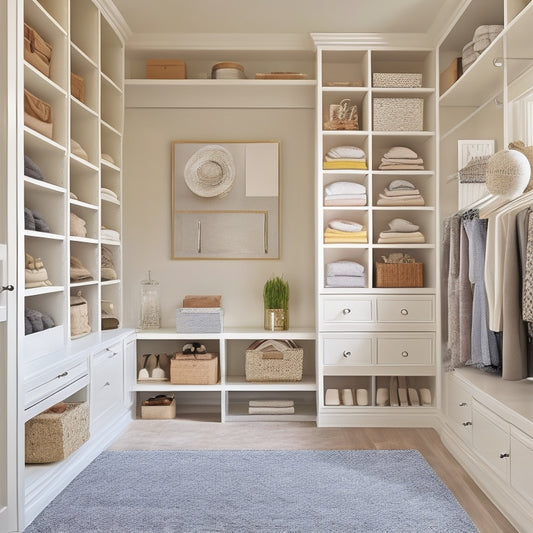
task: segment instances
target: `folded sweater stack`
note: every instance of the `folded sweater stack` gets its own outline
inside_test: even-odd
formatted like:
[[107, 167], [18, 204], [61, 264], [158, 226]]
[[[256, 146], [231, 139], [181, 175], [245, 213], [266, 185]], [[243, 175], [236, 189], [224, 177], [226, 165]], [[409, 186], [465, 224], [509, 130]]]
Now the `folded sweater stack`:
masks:
[[339, 181], [327, 185], [324, 189], [324, 206], [362, 206], [367, 204], [366, 186], [355, 182]]
[[503, 29], [503, 25], [480, 25], [474, 32], [473, 39], [464, 46], [462, 52], [462, 69], [464, 73], [491, 43]]
[[425, 205], [424, 200], [416, 186], [408, 180], [398, 179], [399, 180], [394, 180], [384, 189], [383, 193], [380, 193], [378, 198], [377, 205], [386, 206], [400, 206]]
[[324, 244], [345, 243], [368, 243], [368, 237], [366, 227], [356, 222], [348, 220], [337, 219], [330, 222], [324, 233]]
[[356, 146], [339, 146], [331, 149], [326, 153], [323, 168], [326, 170], [340, 170], [344, 169], [355, 170], [367, 170], [366, 156], [365, 151]]
[[365, 287], [365, 271], [364, 266], [354, 261], [341, 260], [326, 264], [326, 287], [347, 288], [360, 288]]
[[249, 403], [248, 414], [295, 414], [294, 400], [250, 400]]
[[418, 156], [417, 153], [409, 148], [401, 146], [396, 146], [389, 149], [384, 155], [378, 168], [380, 170], [423, 170], [424, 166], [423, 159]]
[[24, 174], [29, 177], [43, 181], [44, 180], [44, 176], [41, 170], [35, 162], [26, 155], [24, 155]]
[[389, 229], [381, 232], [378, 239], [378, 244], [402, 244], [425, 243], [425, 236], [419, 231], [419, 226], [401, 218], [395, 218], [388, 223]]

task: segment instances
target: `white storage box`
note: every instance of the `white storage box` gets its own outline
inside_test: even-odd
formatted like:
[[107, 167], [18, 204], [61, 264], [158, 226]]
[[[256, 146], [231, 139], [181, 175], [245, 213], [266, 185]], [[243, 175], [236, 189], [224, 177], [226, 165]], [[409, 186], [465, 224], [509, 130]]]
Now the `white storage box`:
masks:
[[223, 308], [178, 308], [176, 312], [176, 330], [180, 333], [218, 333], [222, 331], [223, 327]]
[[373, 98], [373, 131], [423, 131], [423, 114], [424, 100], [420, 98]]
[[373, 87], [382, 88], [418, 88], [422, 87], [422, 73], [373, 73]]

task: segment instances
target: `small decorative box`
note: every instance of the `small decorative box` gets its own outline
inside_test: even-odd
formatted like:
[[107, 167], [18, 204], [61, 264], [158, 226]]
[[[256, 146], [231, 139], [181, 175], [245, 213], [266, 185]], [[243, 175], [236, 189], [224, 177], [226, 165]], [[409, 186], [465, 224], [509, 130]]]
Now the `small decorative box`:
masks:
[[223, 328], [223, 308], [178, 308], [176, 312], [176, 330], [180, 333], [220, 333]]
[[423, 131], [423, 114], [424, 100], [420, 98], [373, 98], [373, 131]]
[[373, 73], [373, 87], [380, 88], [418, 88], [422, 87], [422, 74], [418, 73]]
[[160, 59], [152, 59], [147, 60], [146, 69], [146, 79], [186, 79], [186, 66], [184, 60]]

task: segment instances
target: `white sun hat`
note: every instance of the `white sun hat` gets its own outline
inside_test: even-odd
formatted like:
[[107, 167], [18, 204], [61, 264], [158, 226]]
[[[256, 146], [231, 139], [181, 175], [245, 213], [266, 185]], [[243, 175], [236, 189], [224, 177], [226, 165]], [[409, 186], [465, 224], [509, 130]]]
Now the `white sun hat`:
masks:
[[197, 195], [203, 197], [216, 197], [220, 198], [226, 196], [232, 187], [235, 179], [235, 166], [232, 155], [227, 149], [220, 145], [211, 144], [198, 149], [190, 158], [185, 165], [184, 170], [184, 178], [187, 185], [192, 192]]

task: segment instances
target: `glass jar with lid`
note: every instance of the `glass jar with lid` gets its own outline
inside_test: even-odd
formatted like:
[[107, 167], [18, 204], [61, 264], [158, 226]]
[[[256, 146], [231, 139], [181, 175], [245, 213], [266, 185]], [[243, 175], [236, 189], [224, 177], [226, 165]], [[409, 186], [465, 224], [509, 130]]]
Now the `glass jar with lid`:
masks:
[[141, 283], [141, 293], [140, 328], [145, 329], [155, 329], [161, 327], [160, 289], [159, 283], [151, 278], [151, 271], [148, 271], [148, 279], [142, 280]]

